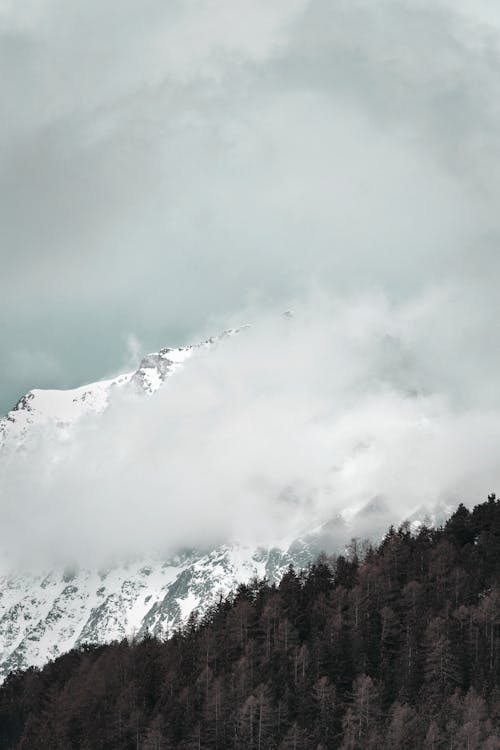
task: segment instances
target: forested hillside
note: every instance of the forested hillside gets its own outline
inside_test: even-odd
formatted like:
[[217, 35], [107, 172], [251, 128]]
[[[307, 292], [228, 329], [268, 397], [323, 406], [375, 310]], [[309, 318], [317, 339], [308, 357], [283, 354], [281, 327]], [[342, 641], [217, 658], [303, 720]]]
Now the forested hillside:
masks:
[[421, 528], [415, 535], [406, 527], [391, 529], [377, 549], [353, 544], [349, 553], [334, 560], [323, 558], [303, 573], [290, 569], [277, 587], [262, 581], [240, 587], [232, 597], [222, 601], [200, 621], [193, 615], [186, 627], [165, 642], [149, 639], [73, 651], [41, 669], [11, 675], [0, 690], [0, 747], [27, 750], [140, 750], [232, 750], [290, 750], [446, 749], [489, 750], [500, 747], [500, 502], [493, 497], [470, 512], [462, 504], [442, 529]]

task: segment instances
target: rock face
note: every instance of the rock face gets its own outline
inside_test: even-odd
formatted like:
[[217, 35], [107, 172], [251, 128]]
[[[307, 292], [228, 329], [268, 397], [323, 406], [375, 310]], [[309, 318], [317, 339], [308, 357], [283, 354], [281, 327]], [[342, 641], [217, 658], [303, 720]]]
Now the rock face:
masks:
[[220, 595], [224, 595], [255, 576], [278, 580], [291, 563], [300, 567], [315, 554], [314, 548], [298, 544], [294, 551], [233, 546], [222, 546], [206, 553], [190, 552], [172, 559], [135, 561], [103, 571], [80, 570], [49, 572], [45, 574], [6, 576], [0, 578], [0, 682], [12, 671], [42, 664], [75, 646], [85, 643], [102, 643], [133, 636], [140, 637], [148, 633], [163, 637], [187, 619], [193, 609], [203, 613]]

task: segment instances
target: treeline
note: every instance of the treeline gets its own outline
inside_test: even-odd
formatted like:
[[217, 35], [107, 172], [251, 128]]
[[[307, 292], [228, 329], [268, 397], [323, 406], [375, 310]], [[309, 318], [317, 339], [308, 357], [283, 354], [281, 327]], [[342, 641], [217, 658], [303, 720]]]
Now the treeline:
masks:
[[500, 748], [500, 502], [493, 497], [470, 512], [462, 504], [444, 526], [436, 530], [423, 527], [413, 535], [408, 527], [391, 528], [378, 548], [370, 548], [333, 559], [321, 558], [305, 572], [288, 571], [276, 587], [259, 580], [239, 587], [233, 596], [223, 600], [201, 619], [193, 615], [185, 627], [163, 643], [152, 638], [72, 651], [42, 669], [11, 675], [0, 690], [0, 748], [31, 750], [271, 750], [395, 750], [438, 749], [491, 750]]

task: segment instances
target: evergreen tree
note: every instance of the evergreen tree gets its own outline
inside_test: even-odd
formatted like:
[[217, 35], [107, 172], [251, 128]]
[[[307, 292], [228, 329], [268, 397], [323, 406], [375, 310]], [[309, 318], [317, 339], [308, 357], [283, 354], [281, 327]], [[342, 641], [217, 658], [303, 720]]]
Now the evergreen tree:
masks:
[[83, 646], [38, 669], [10, 675], [0, 689], [0, 750], [251, 750], [414, 750], [500, 750], [500, 555], [493, 556], [500, 533], [500, 502], [494, 497], [471, 512], [461, 507], [441, 530], [420, 529], [414, 536], [407, 525], [388, 533], [379, 548], [361, 556], [359, 545], [333, 564], [323, 558], [301, 574], [290, 568], [278, 586], [255, 580], [239, 587], [233, 596], [218, 601], [204, 616], [195, 615], [163, 642], [152, 638], [97, 647]]

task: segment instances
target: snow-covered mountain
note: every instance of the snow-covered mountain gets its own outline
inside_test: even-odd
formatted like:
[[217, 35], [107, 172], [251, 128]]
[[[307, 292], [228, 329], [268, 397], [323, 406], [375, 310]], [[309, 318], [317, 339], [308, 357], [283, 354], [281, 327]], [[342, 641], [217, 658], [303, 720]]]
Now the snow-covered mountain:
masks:
[[102, 412], [108, 406], [110, 395], [114, 389], [126, 387], [138, 389], [147, 394], [152, 394], [194, 353], [201, 348], [212, 346], [223, 338], [233, 334], [237, 330], [229, 330], [198, 345], [175, 348], [165, 348], [144, 357], [137, 370], [120, 375], [114, 378], [96, 382], [73, 389], [59, 390], [33, 389], [23, 396], [9, 413], [0, 419], [0, 449], [11, 450], [21, 447], [31, 431], [35, 428], [43, 428], [51, 425], [63, 430], [90, 412]]
[[0, 578], [0, 682], [11, 671], [41, 664], [81, 643], [101, 643], [132, 636], [140, 637], [147, 633], [165, 635], [183, 622], [194, 609], [202, 612], [222, 594], [227, 594], [239, 584], [257, 576], [277, 580], [291, 563], [302, 567], [315, 553], [313, 547], [297, 544], [287, 551], [237, 546], [223, 546], [205, 553], [193, 551], [165, 560], [142, 560], [105, 570], [79, 570], [53, 571], [36, 575], [13, 575]]
[[[232, 543], [213, 548], [185, 550], [174, 555], [165, 555], [116, 563], [104, 570], [74, 569], [10, 573], [0, 569], [0, 682], [12, 670], [38, 665], [82, 643], [98, 643], [150, 633], [164, 635], [183, 622], [194, 609], [202, 612], [222, 594], [226, 594], [255, 576], [277, 581], [290, 564], [302, 569], [322, 551], [333, 552], [343, 548], [350, 537], [349, 526], [355, 519], [357, 530], [375, 537], [383, 534], [390, 511], [381, 498], [373, 498], [361, 509], [333, 519], [270, 548]], [[168, 379], [178, 374], [185, 362], [203, 349], [212, 348], [240, 330], [235, 328], [197, 345], [173, 349], [167, 348], [146, 356], [136, 370], [113, 378], [70, 390], [31, 390], [0, 422], [0, 464], [25, 446], [34, 435], [43, 441], [45, 435], [56, 430], [63, 435], [88, 414], [105, 412], [116, 389], [131, 389], [149, 399], [162, 387], [168, 387]], [[421, 509], [414, 516], [417, 522], [426, 512]]]
[[[185, 551], [172, 557], [136, 560], [114, 565], [106, 570], [81, 569], [9, 574], [0, 575], [0, 682], [12, 670], [39, 665], [81, 643], [100, 643], [146, 633], [165, 634], [183, 622], [195, 608], [202, 613], [221, 593], [225, 594], [255, 576], [278, 580], [290, 563], [300, 568], [307, 564], [324, 546], [324, 529], [273, 549], [232, 544], [213, 549]], [[34, 431], [43, 436], [45, 429], [65, 431], [90, 412], [105, 412], [114, 388], [133, 388], [150, 397], [200, 349], [214, 346], [238, 330], [230, 330], [198, 345], [174, 349], [166, 348], [145, 357], [137, 369], [114, 378], [69, 390], [33, 390], [21, 398], [14, 408], [0, 420], [0, 461], [6, 459], [11, 452], [21, 450]]]
[[147, 395], [155, 393], [167, 379], [176, 373], [185, 361], [200, 351], [214, 346], [250, 326], [245, 325], [238, 328], [230, 329], [201, 343], [177, 348], [165, 348], [145, 356], [137, 369], [110, 379], [103, 380], [72, 389], [51, 390], [47, 389], [33, 389], [23, 396], [6, 416], [0, 418], [0, 450], [13, 450], [21, 448], [31, 431], [51, 426], [63, 430], [91, 412], [100, 413], [107, 408], [111, 394], [118, 388], [132, 388]]

